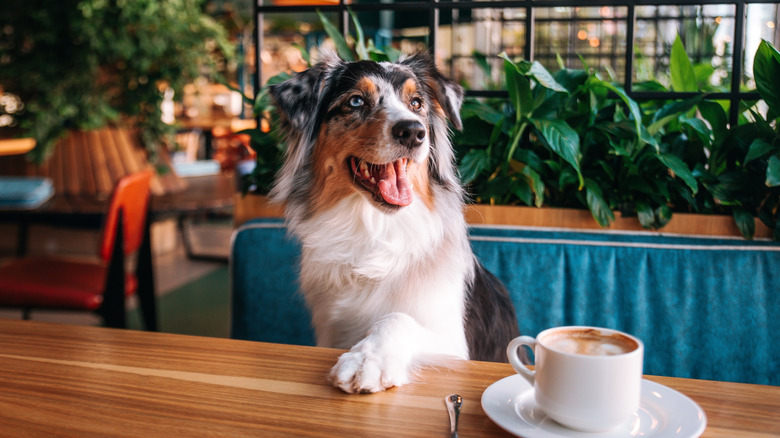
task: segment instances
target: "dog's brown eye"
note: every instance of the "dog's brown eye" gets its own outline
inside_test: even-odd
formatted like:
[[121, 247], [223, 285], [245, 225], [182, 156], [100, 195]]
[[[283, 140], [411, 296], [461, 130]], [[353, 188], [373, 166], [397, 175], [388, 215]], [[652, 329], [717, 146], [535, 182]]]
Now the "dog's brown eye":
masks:
[[349, 103], [350, 107], [357, 108], [363, 106], [365, 102], [364, 101], [360, 96], [354, 96], [350, 98]]
[[419, 110], [420, 109], [422, 105], [422, 101], [420, 100], [421, 99], [415, 98], [411, 100], [410, 104], [411, 108], [415, 110]]

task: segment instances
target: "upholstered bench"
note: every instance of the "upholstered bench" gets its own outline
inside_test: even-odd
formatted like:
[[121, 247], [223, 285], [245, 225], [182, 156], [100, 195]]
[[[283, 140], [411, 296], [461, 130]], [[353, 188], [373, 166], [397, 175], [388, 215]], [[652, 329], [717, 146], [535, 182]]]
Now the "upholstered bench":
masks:
[[[472, 247], [483, 264], [503, 281], [512, 295], [521, 333], [534, 335], [548, 327], [563, 325], [592, 325], [616, 328], [633, 334], [645, 341], [645, 374], [780, 385], [780, 245], [772, 242], [735, 239], [670, 236], [643, 233], [575, 231], [492, 226], [470, 228]], [[231, 263], [232, 294], [232, 336], [239, 339], [313, 345], [314, 338], [303, 299], [297, 292], [297, 261], [301, 246], [286, 231], [282, 220], [254, 220], [237, 229], [233, 237]]]

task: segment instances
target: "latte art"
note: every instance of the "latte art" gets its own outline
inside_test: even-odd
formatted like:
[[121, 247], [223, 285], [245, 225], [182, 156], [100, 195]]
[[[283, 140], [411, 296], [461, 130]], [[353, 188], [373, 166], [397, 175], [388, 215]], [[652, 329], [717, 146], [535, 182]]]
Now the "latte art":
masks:
[[552, 334], [544, 338], [544, 344], [551, 349], [564, 353], [595, 356], [609, 356], [625, 354], [634, 350], [639, 347], [632, 339], [618, 334], [603, 335], [599, 331], [587, 329], [588, 330], [580, 330], [560, 331]]

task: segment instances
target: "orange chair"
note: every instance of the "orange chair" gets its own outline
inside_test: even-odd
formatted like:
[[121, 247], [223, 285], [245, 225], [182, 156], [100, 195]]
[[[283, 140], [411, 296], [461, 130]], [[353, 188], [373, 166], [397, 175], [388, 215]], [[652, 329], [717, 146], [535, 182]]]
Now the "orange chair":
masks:
[[[0, 307], [21, 308], [25, 319], [29, 319], [31, 309], [65, 309], [94, 311], [102, 317], [106, 326], [126, 328], [125, 303], [127, 296], [137, 293], [145, 325], [148, 330], [157, 330], [151, 257], [151, 248], [149, 232], [149, 215], [151, 170], [123, 176], [115, 185], [102, 226], [102, 235], [99, 246], [98, 261], [84, 261], [55, 256], [31, 256], [18, 258], [0, 267]], [[125, 272], [125, 259], [132, 253], [138, 253], [135, 272]]]

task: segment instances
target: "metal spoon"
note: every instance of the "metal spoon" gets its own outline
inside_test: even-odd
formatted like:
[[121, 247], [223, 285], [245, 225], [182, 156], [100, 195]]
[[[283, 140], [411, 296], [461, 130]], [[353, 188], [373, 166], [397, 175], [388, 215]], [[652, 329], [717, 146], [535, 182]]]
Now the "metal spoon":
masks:
[[450, 420], [451, 432], [451, 438], [457, 438], [458, 436], [457, 430], [458, 424], [458, 419], [460, 411], [462, 404], [462, 397], [457, 394], [450, 394], [452, 395], [446, 396], [444, 400], [448, 410]]

